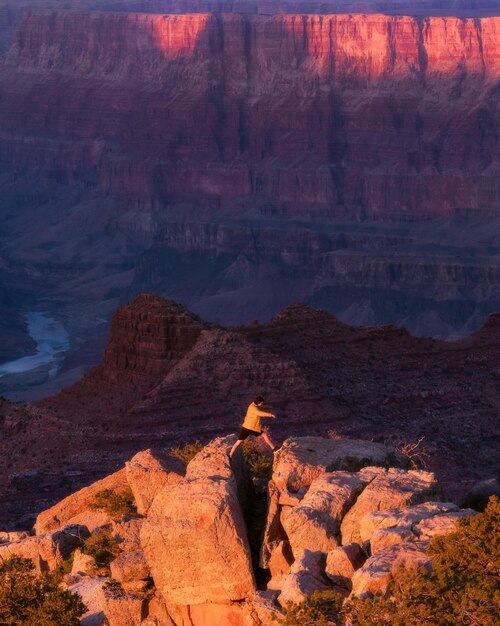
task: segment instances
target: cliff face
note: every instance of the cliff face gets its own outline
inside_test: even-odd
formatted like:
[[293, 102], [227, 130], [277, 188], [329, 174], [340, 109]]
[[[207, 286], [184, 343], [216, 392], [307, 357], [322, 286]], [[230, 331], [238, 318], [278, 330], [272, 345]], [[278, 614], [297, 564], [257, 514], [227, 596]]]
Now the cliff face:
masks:
[[[273, 212], [289, 215], [373, 216], [377, 219], [424, 218], [430, 215], [448, 215], [462, 208], [496, 211], [499, 195], [496, 84], [500, 71], [500, 18], [473, 19], [335, 15], [331, 16], [158, 15], [40, 11], [28, 13], [13, 46], [4, 58], [0, 79], [4, 96], [0, 105], [2, 141], [0, 159], [4, 168], [41, 167], [66, 180], [85, 179], [94, 191], [149, 206], [184, 205], [204, 209], [271, 204]], [[15, 103], [29, 101], [29, 112]]]

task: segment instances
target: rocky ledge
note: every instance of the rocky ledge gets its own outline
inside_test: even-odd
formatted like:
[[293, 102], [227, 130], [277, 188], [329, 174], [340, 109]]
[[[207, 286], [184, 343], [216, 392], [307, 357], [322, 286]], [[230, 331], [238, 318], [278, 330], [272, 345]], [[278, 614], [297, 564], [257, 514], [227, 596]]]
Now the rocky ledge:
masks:
[[[236, 436], [231, 435], [212, 440], [186, 466], [170, 456], [149, 450], [138, 453], [120, 471], [73, 494], [39, 515], [32, 533], [0, 533], [0, 559], [15, 554], [33, 559], [38, 572], [52, 571], [72, 557], [72, 572], [65, 575], [62, 585], [82, 597], [89, 611], [82, 619], [82, 625], [139, 626], [272, 626], [288, 602], [300, 602], [316, 590], [330, 590], [344, 596], [364, 597], [386, 592], [389, 581], [405, 569], [432, 568], [425, 549], [432, 537], [454, 531], [457, 519], [476, 513], [441, 500], [438, 482], [432, 472], [409, 470], [405, 458], [386, 446], [368, 441], [309, 437], [288, 439], [275, 454], [272, 477], [266, 484], [251, 478], [240, 447], [230, 464], [227, 454]], [[138, 513], [118, 518], [95, 509], [95, 495], [105, 489], [115, 492], [131, 489]], [[105, 576], [92, 556], [79, 550], [84, 541], [105, 529], [120, 546]], [[259, 498], [268, 500], [265, 514], [255, 515]]]

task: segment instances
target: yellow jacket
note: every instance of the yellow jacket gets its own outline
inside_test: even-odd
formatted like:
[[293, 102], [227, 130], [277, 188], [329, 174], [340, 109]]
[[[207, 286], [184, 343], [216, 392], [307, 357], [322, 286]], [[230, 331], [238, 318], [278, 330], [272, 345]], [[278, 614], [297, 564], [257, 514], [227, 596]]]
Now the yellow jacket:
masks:
[[262, 432], [261, 417], [271, 417], [274, 415], [272, 413], [264, 411], [263, 409], [258, 407], [253, 401], [249, 406], [244, 420], [243, 427], [249, 430], [252, 430], [258, 432]]

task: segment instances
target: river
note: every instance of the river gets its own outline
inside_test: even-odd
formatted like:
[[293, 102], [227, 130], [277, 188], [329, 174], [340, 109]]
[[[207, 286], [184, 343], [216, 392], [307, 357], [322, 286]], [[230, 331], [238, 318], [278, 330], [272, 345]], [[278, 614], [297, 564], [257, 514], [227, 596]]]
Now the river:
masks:
[[43, 366], [48, 367], [48, 374], [51, 379], [58, 371], [62, 360], [69, 347], [69, 337], [62, 323], [55, 320], [45, 313], [35, 312], [27, 312], [26, 318], [29, 334], [36, 343], [36, 350], [35, 354], [0, 364], [0, 378], [8, 375], [25, 373]]

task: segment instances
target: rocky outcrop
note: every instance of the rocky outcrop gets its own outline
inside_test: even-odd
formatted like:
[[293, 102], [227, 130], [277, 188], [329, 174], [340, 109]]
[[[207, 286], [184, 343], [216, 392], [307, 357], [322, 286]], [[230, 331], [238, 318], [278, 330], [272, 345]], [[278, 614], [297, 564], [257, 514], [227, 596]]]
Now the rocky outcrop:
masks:
[[383, 509], [396, 507], [439, 499], [439, 488], [434, 475], [428, 472], [410, 470], [406, 472], [398, 469], [391, 469], [378, 475], [370, 482], [347, 513], [343, 519], [341, 527], [342, 543], [361, 542], [360, 528], [363, 518], [369, 513]]
[[408, 462], [402, 455], [398, 454], [392, 449], [380, 444], [361, 440], [327, 440], [317, 437], [304, 437], [288, 440], [279, 451], [276, 456], [273, 474], [273, 481], [280, 490], [287, 489], [297, 491], [302, 487], [309, 487], [315, 478], [326, 472], [337, 470], [355, 471], [367, 466], [376, 466], [387, 467], [394, 465], [407, 466]]
[[128, 486], [125, 470], [123, 469], [72, 494], [55, 505], [39, 514], [34, 527], [36, 534], [40, 535], [52, 530], [61, 528], [70, 524], [79, 523], [83, 524], [90, 530], [111, 522], [111, 518], [101, 511], [92, 510], [91, 506], [96, 504], [96, 494], [107, 489], [119, 492], [124, 491]]
[[89, 533], [86, 527], [73, 525], [65, 527], [61, 530], [53, 531], [43, 535], [31, 536], [9, 543], [0, 544], [0, 559], [7, 559], [12, 556], [17, 556], [30, 559], [33, 563], [36, 572], [40, 574], [48, 571], [52, 571], [66, 560], [74, 550], [82, 545], [83, 541], [89, 537]]
[[141, 516], [146, 514], [156, 494], [160, 491], [162, 487], [182, 480], [183, 472], [182, 462], [177, 462], [175, 458], [169, 455], [164, 455], [159, 457], [157, 453], [154, 454], [149, 450], [138, 452], [130, 461], [125, 464], [126, 477], [132, 491], [137, 508], [137, 511]]
[[340, 544], [340, 525], [347, 511], [352, 507], [365, 485], [357, 474], [350, 472], [334, 472], [324, 474], [314, 480], [299, 505], [293, 507], [286, 513], [282, 512], [282, 523], [288, 537], [293, 553], [297, 557], [303, 550], [328, 552]]
[[169, 605], [180, 606], [203, 605], [209, 603], [225, 605], [248, 598], [256, 591], [246, 530], [238, 497], [237, 483], [233, 477], [227, 455], [232, 439], [224, 438], [212, 444], [216, 451], [210, 464], [205, 451], [201, 451], [188, 466], [186, 478], [182, 481], [164, 488], [158, 493], [151, 506], [141, 532], [141, 543], [157, 587]]
[[84, 386], [119, 386], [121, 394], [128, 391], [138, 392], [148, 390], [161, 380], [173, 366], [178, 361], [194, 346], [204, 325], [198, 318], [184, 307], [150, 294], [143, 294], [126, 306], [117, 310], [111, 323], [109, 340], [103, 358], [102, 364], [90, 371], [80, 384]]
[[[236, 437], [232, 435], [211, 440], [188, 464], [185, 478], [171, 482], [151, 480], [147, 489], [153, 501], [142, 518], [126, 517], [109, 525], [109, 537], [119, 539], [110, 568], [111, 578], [99, 577], [95, 559], [77, 548], [89, 534], [84, 527], [70, 527], [43, 535], [24, 537], [15, 542], [0, 545], [0, 559], [15, 554], [34, 559], [38, 573], [52, 569], [73, 555], [72, 573], [65, 576], [61, 586], [81, 595], [89, 610], [81, 624], [92, 626], [210, 626], [272, 626], [290, 602], [301, 602], [316, 591], [331, 591], [346, 599], [350, 594], [365, 598], [386, 591], [391, 580], [407, 569], [430, 571], [431, 561], [425, 550], [431, 537], [454, 531], [457, 520], [476, 514], [473, 510], [460, 510], [451, 503], [429, 502], [396, 508], [384, 508], [394, 501], [414, 502], [436, 491], [433, 474], [397, 468], [364, 467], [357, 471], [325, 471], [298, 492], [282, 491], [270, 480], [266, 549], [261, 551], [270, 580], [260, 572], [259, 583], [267, 588], [257, 591], [248, 535], [255, 539], [259, 515], [244, 516], [239, 498], [252, 496], [240, 486], [247, 480], [241, 448], [229, 462], [227, 454]], [[143, 473], [144, 465], [165, 477], [157, 457], [147, 450], [133, 457]], [[343, 546], [338, 545], [339, 531], [346, 524], [363, 538]], [[315, 454], [331, 452], [331, 440], [314, 438]], [[343, 450], [363, 450], [359, 441], [344, 442]], [[282, 447], [297, 447], [300, 442], [296, 437]], [[358, 465], [361, 457], [352, 457], [349, 461]]]

